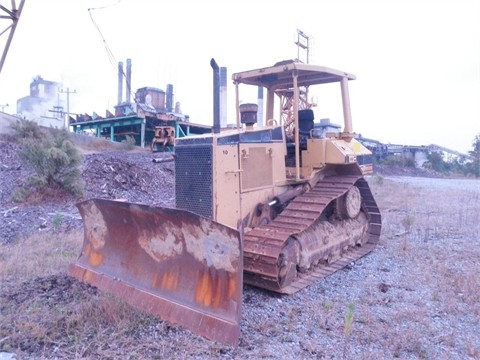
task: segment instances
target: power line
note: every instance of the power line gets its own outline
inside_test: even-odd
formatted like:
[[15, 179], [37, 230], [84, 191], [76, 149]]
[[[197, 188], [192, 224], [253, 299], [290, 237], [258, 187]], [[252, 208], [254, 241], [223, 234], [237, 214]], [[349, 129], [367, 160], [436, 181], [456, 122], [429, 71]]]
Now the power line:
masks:
[[102, 33], [98, 25], [93, 17], [91, 10], [96, 10], [94, 9], [89, 9], [91, 8], [88, 9], [90, 17], [94, 26], [98, 32], [101, 38], [107, 53], [107, 56], [112, 66], [116, 66], [115, 65], [117, 62], [114, 55], [113, 54], [107, 43], [105, 38]]
[[[105, 48], [106, 49], [107, 57], [111, 65], [115, 68], [117, 67], [118, 62], [115, 57], [113, 53], [108, 45], [106, 40], [100, 28], [94, 18], [92, 12], [94, 10], [99, 10], [113, 7], [119, 4], [122, 0], [118, 0], [117, 2], [111, 5], [100, 7], [92, 8], [88, 8], [90, 18], [95, 28], [99, 34], [101, 38]], [[125, 80], [127, 83], [127, 87], [131, 88], [131, 85], [125, 73], [122, 68], [122, 75]], [[129, 100], [131, 99], [126, 99]]]

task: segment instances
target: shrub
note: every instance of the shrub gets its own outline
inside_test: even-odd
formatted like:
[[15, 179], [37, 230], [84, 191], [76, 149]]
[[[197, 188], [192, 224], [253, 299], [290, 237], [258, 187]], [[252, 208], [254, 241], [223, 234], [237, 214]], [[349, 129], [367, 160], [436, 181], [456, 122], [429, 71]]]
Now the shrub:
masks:
[[31, 120], [17, 120], [9, 126], [13, 131], [12, 135], [15, 139], [20, 140], [24, 139], [29, 138], [39, 139], [43, 137], [44, 131], [35, 121]]
[[76, 195], [82, 195], [84, 186], [81, 172], [79, 168], [83, 160], [82, 154], [78, 150], [71, 139], [70, 133], [65, 129], [58, 130], [50, 129], [50, 131], [44, 130], [28, 121], [16, 125], [16, 132], [18, 137], [23, 136], [22, 141], [23, 146], [19, 155], [26, 166], [31, 168], [37, 174], [29, 180], [30, 184], [56, 186], [66, 190]]
[[388, 165], [405, 167], [409, 167], [414, 168], [415, 166], [415, 159], [411, 157], [408, 157], [404, 155], [388, 155], [382, 162], [383, 164]]

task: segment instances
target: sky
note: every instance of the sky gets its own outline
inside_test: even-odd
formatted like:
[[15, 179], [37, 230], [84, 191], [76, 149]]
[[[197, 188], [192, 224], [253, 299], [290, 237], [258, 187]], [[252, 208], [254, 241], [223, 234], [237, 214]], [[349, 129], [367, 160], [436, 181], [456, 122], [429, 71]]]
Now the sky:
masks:
[[[30, 82], [38, 75], [47, 80], [61, 83], [63, 91], [58, 99], [66, 104], [66, 90], [76, 92], [69, 96], [69, 112], [105, 115], [106, 110], [113, 111], [118, 95], [118, 62], [132, 59], [132, 94], [139, 88], [149, 86], [165, 90], [168, 83], [173, 85], [175, 100], [180, 102], [183, 113], [189, 115], [191, 123], [213, 124], [213, 77], [209, 59], [214, 58], [220, 67], [226, 67], [229, 81], [233, 73], [272, 65], [278, 61], [296, 58], [306, 61], [305, 52], [299, 52], [295, 44], [298, 29], [310, 37], [310, 63], [329, 67], [355, 74], [357, 79], [349, 83], [353, 130], [365, 137], [392, 144], [421, 145], [434, 144], [465, 153], [472, 149], [473, 140], [480, 132], [480, 0], [298, 0], [294, 1], [246, 0], [201, 1], [191, 0], [27, 0], [0, 76], [0, 104], [6, 113], [16, 114], [16, 100], [29, 95]], [[340, 114], [330, 106], [327, 98], [311, 89], [318, 105], [314, 109], [316, 119], [329, 118], [333, 123], [344, 124]], [[234, 121], [235, 88], [230, 80], [227, 87], [229, 123]], [[10, 7], [10, 0], [0, 0], [1, 6]], [[2, 51], [6, 35], [1, 35], [0, 44]], [[240, 99], [250, 103], [257, 99]]]

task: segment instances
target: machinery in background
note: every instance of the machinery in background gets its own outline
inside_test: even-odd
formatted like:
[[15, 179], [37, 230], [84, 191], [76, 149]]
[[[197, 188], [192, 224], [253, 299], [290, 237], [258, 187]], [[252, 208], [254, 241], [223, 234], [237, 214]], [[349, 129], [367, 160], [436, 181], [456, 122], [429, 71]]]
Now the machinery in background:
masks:
[[154, 132], [154, 136], [150, 145], [152, 152], [160, 151], [164, 152], [169, 151], [169, 152], [173, 151], [174, 147], [175, 139], [175, 128], [172, 126], [156, 126]]

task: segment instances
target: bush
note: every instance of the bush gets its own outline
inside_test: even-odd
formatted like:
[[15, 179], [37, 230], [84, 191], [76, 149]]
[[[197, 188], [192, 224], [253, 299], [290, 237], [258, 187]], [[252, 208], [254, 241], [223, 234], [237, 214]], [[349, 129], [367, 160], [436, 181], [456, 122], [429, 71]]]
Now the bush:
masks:
[[75, 146], [71, 138], [71, 134], [65, 129], [42, 129], [35, 122], [26, 120], [17, 121], [13, 127], [16, 137], [24, 144], [19, 154], [24, 164], [35, 172], [36, 176], [31, 177], [29, 180], [30, 185], [34, 185], [40, 187], [45, 185], [58, 187], [66, 190], [76, 195], [82, 195], [84, 186], [81, 172], [79, 168], [83, 161], [82, 155]]
[[31, 120], [17, 120], [9, 126], [13, 131], [13, 137], [18, 140], [22, 140], [28, 138], [40, 139], [44, 135], [44, 131], [35, 121]]
[[415, 159], [411, 157], [409, 157], [402, 155], [389, 155], [381, 162], [385, 165], [408, 167], [414, 168], [415, 166]]

